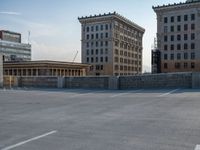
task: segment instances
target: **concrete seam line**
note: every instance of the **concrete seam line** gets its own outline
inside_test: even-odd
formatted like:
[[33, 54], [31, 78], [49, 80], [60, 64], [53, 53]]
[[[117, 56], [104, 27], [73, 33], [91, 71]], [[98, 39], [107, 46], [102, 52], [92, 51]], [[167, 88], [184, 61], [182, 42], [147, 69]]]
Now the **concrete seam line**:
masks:
[[18, 143], [4, 148], [1, 150], [11, 150], [12, 149], [20, 146], [30, 142], [33, 141], [34, 141], [47, 136], [53, 134], [57, 132], [56, 130], [49, 132], [35, 137], [24, 141]]
[[116, 94], [110, 96], [110, 98], [112, 98], [124, 95], [134, 93], [141, 91], [143, 90], [141, 88], [140, 90], [136, 90], [131, 92], [124, 93], [120, 93]]

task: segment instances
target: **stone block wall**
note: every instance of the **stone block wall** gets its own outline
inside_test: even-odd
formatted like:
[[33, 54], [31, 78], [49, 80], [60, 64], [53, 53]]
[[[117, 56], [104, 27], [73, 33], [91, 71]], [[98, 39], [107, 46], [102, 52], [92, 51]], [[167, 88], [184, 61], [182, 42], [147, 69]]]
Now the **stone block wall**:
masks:
[[166, 74], [152, 74], [146, 75], [128, 76], [124, 76], [119, 78], [119, 88], [122, 89], [141, 88], [191, 88], [192, 86], [192, 73], [170, 73]]
[[65, 81], [64, 88], [89, 88], [108, 89], [109, 83], [109, 77], [105, 76], [107, 77], [65, 77], [64, 83]]
[[19, 86], [22, 87], [37, 87], [41, 88], [39, 87], [48, 88], [57, 88], [58, 84], [57, 86], [58, 78], [56, 77], [19, 77], [18, 82], [19, 82]]

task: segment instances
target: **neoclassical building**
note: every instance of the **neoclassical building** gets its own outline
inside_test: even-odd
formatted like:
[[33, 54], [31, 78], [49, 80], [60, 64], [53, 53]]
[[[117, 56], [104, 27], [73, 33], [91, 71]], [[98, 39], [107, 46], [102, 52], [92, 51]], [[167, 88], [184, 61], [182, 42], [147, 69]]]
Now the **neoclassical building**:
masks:
[[103, 14], [91, 16], [81, 17], [78, 18], [82, 26], [81, 43], [82, 41], [82, 63], [91, 64], [89, 74], [98, 76], [99, 75], [129, 75], [138, 74], [142, 72], [142, 66], [143, 36], [145, 29], [138, 25], [115, 12], [113, 13]]
[[34, 76], [36, 77], [41, 76], [45, 76], [49, 77], [51, 76], [55, 76], [59, 77], [60, 76], [65, 77], [72, 76], [76, 77], [77, 76], [85, 76], [87, 75], [87, 71], [89, 67], [89, 65], [85, 64], [69, 62], [53, 61], [43, 60], [39, 60], [41, 61], [30, 61], [12, 62], [4, 62], [3, 65], [3, 72], [4, 76]]
[[[200, 0], [188, 0], [185, 2], [177, 3], [159, 6], [154, 6], [153, 9], [157, 16], [157, 47], [158, 51], [156, 51], [157, 55], [159, 53], [160, 61], [151, 61], [154, 62], [159, 62], [160, 64], [155, 66], [159, 66], [161, 67], [156, 69], [161, 70], [161, 73], [172, 72], [187, 72], [189, 71], [196, 72], [200, 71], [200, 13]], [[154, 57], [151, 59], [159, 59]], [[151, 55], [154, 56], [156, 55]]]

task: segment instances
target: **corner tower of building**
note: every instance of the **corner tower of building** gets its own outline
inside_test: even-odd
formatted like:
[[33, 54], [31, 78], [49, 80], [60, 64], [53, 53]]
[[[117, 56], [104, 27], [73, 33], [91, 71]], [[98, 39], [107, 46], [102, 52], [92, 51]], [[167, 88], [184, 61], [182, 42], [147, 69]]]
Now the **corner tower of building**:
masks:
[[82, 26], [82, 32], [81, 36], [82, 46], [82, 63], [86, 63], [91, 64], [90, 75], [130, 75], [137, 74], [142, 72], [142, 40], [145, 29], [115, 12], [113, 13], [109, 13], [107, 14], [82, 17], [78, 18]]
[[165, 73], [166, 72], [186, 72], [190, 71], [195, 72], [200, 71], [200, 41], [199, 43], [200, 37], [200, 0], [188, 0], [185, 2], [177, 3], [153, 7], [153, 9], [157, 15], [157, 44], [161, 59], [160, 64], [161, 68], [161, 72]]

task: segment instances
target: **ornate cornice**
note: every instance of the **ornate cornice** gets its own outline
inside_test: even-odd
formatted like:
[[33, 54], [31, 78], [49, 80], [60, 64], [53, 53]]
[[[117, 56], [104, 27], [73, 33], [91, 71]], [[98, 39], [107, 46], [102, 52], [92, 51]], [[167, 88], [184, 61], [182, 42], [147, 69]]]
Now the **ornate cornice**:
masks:
[[145, 29], [133, 22], [121, 15], [115, 12], [112, 13], [108, 12], [110, 13], [105, 14], [107, 13], [97, 15], [93, 15], [92, 17], [92, 15], [83, 17], [82, 15], [82, 17], [78, 17], [78, 19], [80, 22], [81, 23], [86, 23], [99, 20], [99, 21], [102, 20], [109, 20], [113, 18], [115, 19], [119, 19], [119, 20], [128, 24], [131, 26], [135, 27], [141, 31], [141, 32], [145, 32]]
[[196, 5], [200, 6], [200, 1], [185, 1], [187, 2], [182, 2], [178, 3], [170, 4], [165, 5], [165, 4], [161, 6], [152, 6], [152, 8], [155, 12], [165, 10], [174, 9], [178, 9], [187, 7], [198, 6]]

